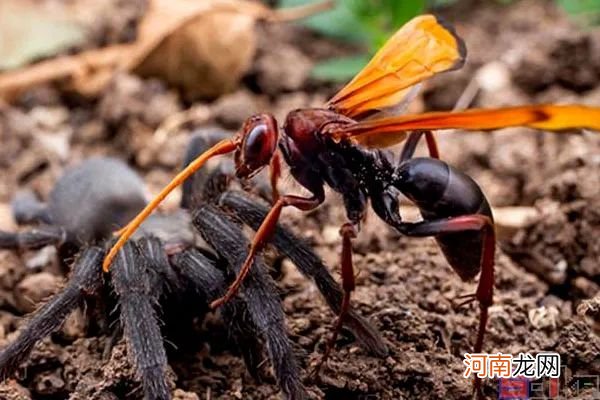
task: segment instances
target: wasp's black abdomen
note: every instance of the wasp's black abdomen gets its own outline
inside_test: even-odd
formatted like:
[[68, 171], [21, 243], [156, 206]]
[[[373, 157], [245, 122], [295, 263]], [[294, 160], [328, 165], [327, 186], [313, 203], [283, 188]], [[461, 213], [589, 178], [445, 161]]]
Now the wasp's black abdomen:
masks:
[[[406, 161], [399, 166], [394, 178], [394, 185], [417, 205], [424, 219], [428, 221], [477, 214], [484, 215], [493, 220], [491, 209], [488, 202], [480, 188], [472, 178], [443, 162], [439, 160], [430, 158], [415, 158]], [[464, 281], [474, 278], [480, 270], [481, 256], [483, 245], [482, 231], [467, 230], [463, 232], [438, 234], [435, 237], [448, 262]]]

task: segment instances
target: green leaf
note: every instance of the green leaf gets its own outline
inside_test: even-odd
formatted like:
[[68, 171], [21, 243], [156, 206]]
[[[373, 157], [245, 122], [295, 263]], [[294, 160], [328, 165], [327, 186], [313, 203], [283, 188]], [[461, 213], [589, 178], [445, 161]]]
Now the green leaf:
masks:
[[353, 56], [326, 60], [317, 64], [313, 69], [311, 74], [313, 78], [327, 81], [338, 82], [342, 82], [350, 80], [353, 77], [368, 63], [370, 57], [365, 55], [359, 55], [357, 56]]
[[600, 0], [556, 0], [557, 4], [561, 7], [573, 18], [582, 22], [595, 25], [600, 23]]
[[[341, 1], [338, 0], [334, 9], [310, 17], [302, 21], [303, 24], [324, 35], [354, 42], [369, 42], [370, 36], [362, 23], [356, 16], [349, 7], [349, 0]], [[312, 3], [317, 0], [281, 0], [280, 5], [283, 8], [292, 7]]]
[[15, 68], [26, 64], [38, 58], [53, 55], [82, 42], [86, 38], [82, 27], [73, 22], [41, 10], [36, 6], [16, 0], [0, 0], [0, 70]]
[[[377, 48], [402, 25], [415, 16], [425, 12], [427, 0], [336, 0], [336, 6], [333, 10], [305, 19], [304, 24], [325, 35], [348, 41], [367, 43], [373, 51]], [[281, 7], [289, 7], [307, 4], [317, 0], [281, 0]]]
[[591, 13], [596, 13], [600, 12], [600, 0], [557, 0], [557, 3], [568, 13], [574, 15], [578, 14]]
[[391, 29], [394, 31], [404, 24], [412, 18], [424, 12], [426, 8], [426, 4], [425, 0], [410, 0], [412, 1], [386, 0], [387, 7], [391, 12]]

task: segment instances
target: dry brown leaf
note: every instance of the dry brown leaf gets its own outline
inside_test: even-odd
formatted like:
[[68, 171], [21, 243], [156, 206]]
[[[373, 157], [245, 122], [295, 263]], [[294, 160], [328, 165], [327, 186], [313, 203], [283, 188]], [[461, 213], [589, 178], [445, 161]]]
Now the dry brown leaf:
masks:
[[258, 3], [244, 0], [151, 0], [148, 11], [138, 27], [137, 40], [131, 44], [117, 45], [45, 61], [28, 67], [0, 74], [0, 96], [8, 100], [21, 92], [42, 83], [66, 79], [73, 89], [85, 95], [95, 95], [104, 88], [116, 70], [131, 71], [161, 77], [171, 84], [182, 87], [189, 97], [217, 96], [235, 86], [252, 61], [256, 42], [254, 26], [258, 20], [279, 21], [301, 18], [323, 10], [333, 4], [330, 0], [316, 4], [287, 10], [272, 10]]
[[254, 15], [232, 11], [215, 10], [202, 13], [192, 20], [180, 26], [175, 33], [167, 36], [147, 53], [144, 49], [136, 54], [136, 59], [129, 65], [137, 65], [133, 70], [141, 76], [159, 76], [171, 85], [181, 88], [186, 98], [215, 97], [233, 89], [250, 66], [256, 50], [256, 38], [254, 27], [256, 20]]

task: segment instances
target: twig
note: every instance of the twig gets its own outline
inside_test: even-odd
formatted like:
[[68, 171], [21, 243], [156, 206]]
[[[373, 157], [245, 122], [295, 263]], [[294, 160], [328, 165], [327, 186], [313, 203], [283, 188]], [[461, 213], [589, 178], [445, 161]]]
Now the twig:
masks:
[[131, 49], [133, 45], [118, 45], [97, 49], [85, 51], [76, 55], [68, 56], [63, 56], [45, 61], [18, 69], [0, 74], [0, 97], [9, 100], [16, 95], [21, 92], [37, 85], [44, 83], [77, 76], [81, 76], [107, 68], [113, 68], [119, 61], [124, 53], [125, 54]]

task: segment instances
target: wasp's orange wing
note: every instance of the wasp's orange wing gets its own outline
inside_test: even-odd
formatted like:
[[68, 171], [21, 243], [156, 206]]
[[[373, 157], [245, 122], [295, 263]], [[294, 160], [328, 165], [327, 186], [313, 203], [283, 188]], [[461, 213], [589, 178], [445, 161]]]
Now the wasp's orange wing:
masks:
[[577, 105], [533, 105], [493, 109], [474, 109], [461, 112], [434, 112], [377, 119], [355, 123], [347, 125], [337, 132], [332, 132], [332, 136], [338, 140], [349, 139], [366, 146], [371, 147], [383, 148], [403, 141], [407, 131], [449, 129], [459, 129], [480, 131], [485, 130], [495, 130], [510, 127], [521, 126], [552, 131], [561, 131], [573, 129], [588, 129], [600, 131], [600, 108]]
[[412, 19], [390, 38], [361, 72], [328, 102], [328, 107], [349, 117], [356, 117], [368, 111], [377, 110], [395, 105], [409, 93], [410, 87], [438, 73], [459, 68], [463, 65], [466, 54], [464, 43], [449, 26], [445, 25], [432, 15], [424, 15]]

